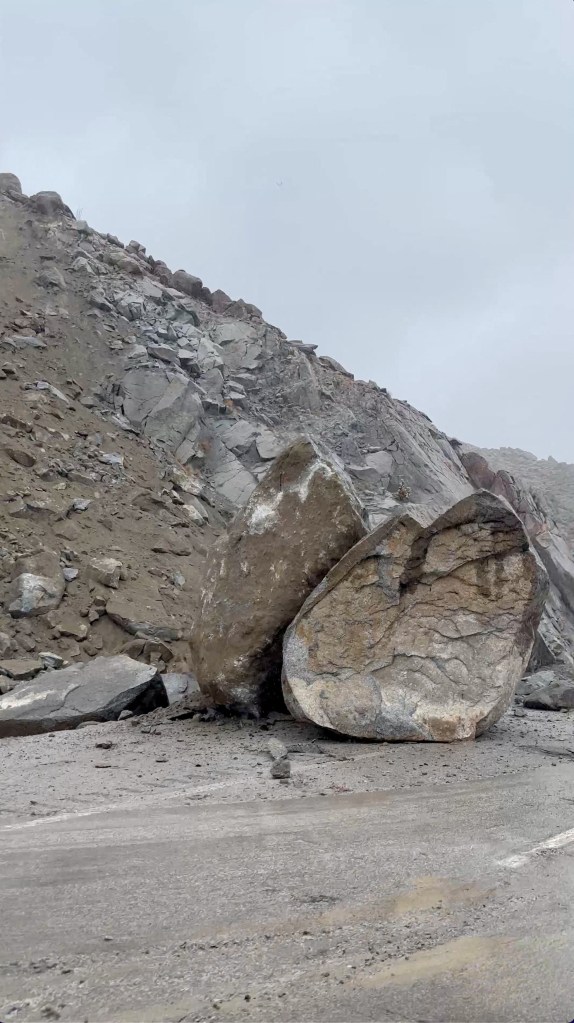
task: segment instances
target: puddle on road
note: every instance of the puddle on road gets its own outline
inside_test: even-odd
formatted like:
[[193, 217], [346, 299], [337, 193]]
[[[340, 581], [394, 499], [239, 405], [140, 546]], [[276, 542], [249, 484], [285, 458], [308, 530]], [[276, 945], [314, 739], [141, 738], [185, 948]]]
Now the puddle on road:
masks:
[[[303, 932], [314, 934], [336, 928], [371, 922], [395, 921], [407, 915], [447, 911], [455, 907], [484, 901], [493, 895], [493, 889], [481, 888], [472, 883], [460, 882], [433, 876], [423, 876], [412, 880], [412, 887], [395, 897], [371, 898], [367, 901], [339, 904], [320, 912], [313, 912], [311, 905], [320, 905], [317, 893], [310, 897], [297, 898], [305, 904], [305, 909], [292, 915], [286, 906], [286, 915], [273, 917], [252, 917], [242, 918], [218, 927], [208, 926], [195, 929], [189, 936], [190, 941], [222, 941], [239, 938], [256, 938], [263, 933], [275, 936], [294, 936]], [[319, 897], [326, 901], [335, 901], [337, 897], [325, 893]]]
[[417, 952], [408, 957], [399, 958], [386, 964], [383, 968], [374, 973], [360, 975], [356, 974], [351, 983], [356, 987], [374, 989], [391, 985], [410, 985], [422, 980], [428, 980], [438, 976], [459, 971], [469, 967], [483, 966], [493, 959], [498, 957], [502, 948], [512, 943], [512, 938], [499, 936], [487, 937], [463, 936], [430, 949]]
[[346, 905], [336, 907], [306, 921], [306, 926], [324, 927], [337, 926], [359, 922], [397, 919], [410, 913], [415, 914], [451, 908], [455, 906], [482, 901], [492, 895], [492, 889], [483, 889], [471, 883], [456, 882], [451, 880], [432, 876], [427, 876], [414, 879], [412, 888], [393, 899], [386, 898], [379, 901], [371, 900], [368, 904]]
[[493, 890], [480, 889], [476, 884], [455, 882], [450, 880], [429, 876], [416, 879], [413, 889], [398, 896], [389, 906], [388, 915], [394, 918], [400, 917], [408, 913], [417, 913], [436, 909], [449, 908], [456, 905], [471, 903], [485, 899], [493, 894]]

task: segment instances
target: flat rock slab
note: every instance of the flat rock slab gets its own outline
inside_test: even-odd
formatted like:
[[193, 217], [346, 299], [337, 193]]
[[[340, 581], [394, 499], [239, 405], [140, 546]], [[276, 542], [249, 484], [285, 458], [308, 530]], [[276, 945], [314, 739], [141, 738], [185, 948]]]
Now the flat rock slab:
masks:
[[45, 666], [42, 660], [38, 658], [17, 658], [7, 659], [0, 661], [0, 675], [4, 675], [16, 681], [25, 681], [31, 679], [44, 670]]
[[338, 559], [367, 532], [362, 507], [347, 477], [325, 453], [305, 437], [295, 442], [279, 456], [209, 556], [200, 612], [192, 640], [196, 658], [196, 674], [201, 691], [219, 704], [256, 712], [280, 703], [281, 648], [283, 633], [307, 597]]
[[135, 594], [116, 594], [107, 601], [106, 610], [108, 617], [127, 632], [135, 636], [167, 642], [174, 641], [181, 638], [182, 632], [178, 622], [172, 616], [168, 615], [161, 601], [144, 593], [139, 597]]
[[516, 685], [527, 664], [548, 586], [544, 569], [529, 547], [521, 522], [506, 502], [483, 490], [461, 500], [433, 522], [424, 508], [393, 516], [356, 545], [328, 575], [306, 603], [287, 632], [284, 643], [283, 691], [287, 705], [294, 716], [350, 736], [391, 741], [448, 741], [474, 738], [499, 718], [510, 705]]
[[98, 657], [88, 663], [76, 664], [62, 670], [43, 672], [32, 681], [18, 685], [16, 689], [0, 697], [0, 737], [26, 735], [76, 727], [84, 721], [103, 721], [116, 720], [123, 709], [137, 713], [145, 713], [168, 704], [168, 697], [160, 676], [154, 666], [145, 665], [126, 656], [119, 655], [112, 657]]

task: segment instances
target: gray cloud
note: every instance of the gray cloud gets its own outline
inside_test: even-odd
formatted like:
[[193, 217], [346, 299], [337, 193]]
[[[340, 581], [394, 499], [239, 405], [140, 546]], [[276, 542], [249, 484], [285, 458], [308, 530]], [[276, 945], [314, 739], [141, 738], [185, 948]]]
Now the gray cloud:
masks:
[[18, 173], [27, 192], [54, 187], [96, 227], [142, 241], [155, 256], [202, 276], [207, 284], [261, 305], [266, 317], [294, 336], [315, 342], [364, 378], [371, 378], [430, 414], [441, 428], [464, 439], [490, 446], [507, 444], [574, 461], [574, 441], [569, 418], [573, 369], [574, 69], [571, 58], [574, 6], [565, 0], [482, 0], [474, 5], [453, 0], [168, 0], [22, 0], [0, 13], [0, 78], [4, 100], [0, 167]]

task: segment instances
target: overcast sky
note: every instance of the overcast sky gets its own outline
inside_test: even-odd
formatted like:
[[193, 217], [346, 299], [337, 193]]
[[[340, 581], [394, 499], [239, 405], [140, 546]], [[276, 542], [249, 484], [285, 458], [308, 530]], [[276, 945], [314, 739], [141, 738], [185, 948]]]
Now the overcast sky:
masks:
[[442, 429], [467, 441], [488, 446], [511, 445], [574, 462], [573, 396], [574, 374], [574, 4], [571, 0], [161, 0], [0, 0], [1, 169], [17, 172], [27, 193], [53, 188], [93, 226], [142, 243], [157, 258], [201, 276], [207, 285], [253, 302], [291, 337], [314, 342], [364, 379], [372, 379], [428, 413]]

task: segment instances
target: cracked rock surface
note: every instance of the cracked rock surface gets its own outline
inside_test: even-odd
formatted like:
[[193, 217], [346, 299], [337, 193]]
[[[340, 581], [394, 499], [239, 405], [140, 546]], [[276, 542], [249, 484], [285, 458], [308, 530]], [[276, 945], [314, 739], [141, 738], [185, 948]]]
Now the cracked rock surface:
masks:
[[284, 637], [283, 688], [286, 703], [293, 715], [346, 735], [379, 740], [447, 741], [475, 738], [505, 713], [529, 658], [546, 593], [546, 572], [530, 550], [524, 529], [509, 504], [481, 490], [459, 502], [434, 521], [426, 509], [414, 509], [388, 520], [350, 550], [310, 597]]

